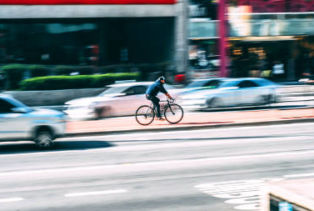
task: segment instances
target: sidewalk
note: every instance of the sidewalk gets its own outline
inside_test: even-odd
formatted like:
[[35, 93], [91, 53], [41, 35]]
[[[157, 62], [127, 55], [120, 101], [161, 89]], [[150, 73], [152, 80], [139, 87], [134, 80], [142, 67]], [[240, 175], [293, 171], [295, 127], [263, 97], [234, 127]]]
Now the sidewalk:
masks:
[[282, 110], [278, 109], [268, 110], [242, 111], [207, 112], [186, 113], [183, 119], [179, 124], [173, 125], [170, 124], [166, 121], [154, 121], [150, 126], [142, 126], [137, 123], [134, 117], [124, 117], [110, 118], [101, 120], [85, 121], [70, 121], [67, 125], [67, 134], [71, 136], [76, 135], [89, 135], [104, 134], [143, 131], [155, 131], [178, 130], [182, 130], [221, 127], [234, 126], [257, 125], [282, 124], [296, 122], [314, 122], [314, 108], [303, 108], [299, 109], [290, 109]]

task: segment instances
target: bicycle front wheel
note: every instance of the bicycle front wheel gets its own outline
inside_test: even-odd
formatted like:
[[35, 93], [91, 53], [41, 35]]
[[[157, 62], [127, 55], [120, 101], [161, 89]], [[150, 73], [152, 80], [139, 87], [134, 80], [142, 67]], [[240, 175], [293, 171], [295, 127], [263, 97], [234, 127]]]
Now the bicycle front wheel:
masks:
[[136, 121], [140, 124], [143, 125], [148, 125], [152, 123], [154, 119], [155, 115], [153, 108], [147, 105], [143, 105], [138, 108], [135, 114]]
[[184, 112], [181, 106], [177, 104], [170, 104], [165, 110], [164, 115], [167, 121], [172, 124], [176, 124], [180, 122], [183, 118], [184, 114]]

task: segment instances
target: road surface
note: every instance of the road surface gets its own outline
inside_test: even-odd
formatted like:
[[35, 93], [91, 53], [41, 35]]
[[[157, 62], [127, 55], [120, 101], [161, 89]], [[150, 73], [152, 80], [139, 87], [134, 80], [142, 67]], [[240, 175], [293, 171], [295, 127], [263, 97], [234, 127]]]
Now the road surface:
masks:
[[33, 144], [28, 142], [12, 143], [0, 143], [0, 210], [8, 211], [13, 210], [41, 211], [46, 210], [87, 211], [175, 211], [221, 211], [244, 210], [258, 210], [260, 191], [266, 181], [310, 177], [314, 177], [314, 123], [300, 123], [284, 125], [251, 127], [242, 127], [185, 131], [135, 133], [130, 134], [65, 138], [59, 140], [53, 150], [45, 151], [36, 150]]

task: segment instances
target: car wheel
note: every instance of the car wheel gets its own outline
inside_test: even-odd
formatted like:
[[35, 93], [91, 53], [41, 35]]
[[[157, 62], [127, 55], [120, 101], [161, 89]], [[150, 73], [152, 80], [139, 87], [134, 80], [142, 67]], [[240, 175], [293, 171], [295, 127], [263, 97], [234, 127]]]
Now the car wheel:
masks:
[[104, 108], [95, 108], [95, 112], [94, 110], [95, 116], [95, 120], [101, 119], [103, 116]]
[[34, 140], [36, 144], [39, 148], [48, 148], [52, 147], [54, 143], [53, 141], [54, 139], [52, 133], [49, 129], [42, 129], [37, 132]]
[[222, 106], [222, 104], [221, 100], [217, 98], [214, 98], [210, 100], [207, 102], [207, 107], [210, 108], [218, 108]]
[[258, 102], [256, 102], [260, 105], [265, 105], [273, 103], [275, 101], [275, 97], [272, 95], [268, 95], [264, 96], [260, 96]]

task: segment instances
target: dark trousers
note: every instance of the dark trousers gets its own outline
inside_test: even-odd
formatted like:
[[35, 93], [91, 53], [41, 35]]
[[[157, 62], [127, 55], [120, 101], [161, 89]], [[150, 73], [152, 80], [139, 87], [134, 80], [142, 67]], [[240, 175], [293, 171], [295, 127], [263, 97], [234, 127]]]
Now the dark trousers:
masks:
[[154, 105], [154, 109], [158, 111], [157, 112], [156, 114], [159, 119], [161, 117], [160, 106], [159, 101], [160, 103], [160, 99], [155, 96], [147, 96], [147, 99], [151, 101], [152, 101], [153, 105]]

